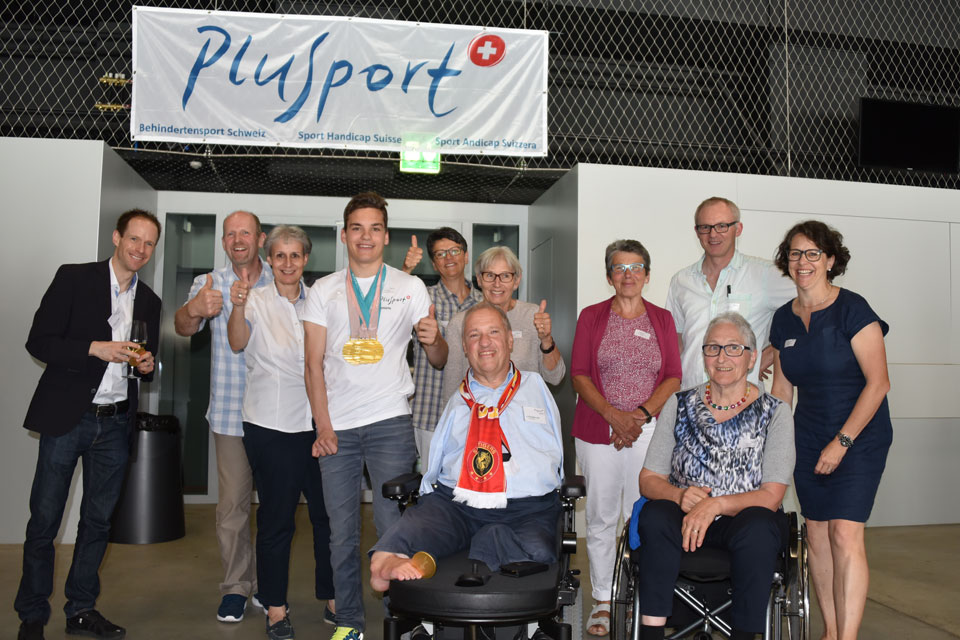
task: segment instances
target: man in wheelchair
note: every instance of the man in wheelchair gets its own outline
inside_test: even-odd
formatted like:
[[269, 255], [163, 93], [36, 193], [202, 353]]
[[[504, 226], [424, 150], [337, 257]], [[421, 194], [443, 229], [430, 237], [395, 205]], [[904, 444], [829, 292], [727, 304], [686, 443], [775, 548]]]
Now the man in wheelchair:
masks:
[[666, 620], [672, 614], [673, 588], [679, 572], [682, 552], [692, 552], [703, 546], [727, 549], [731, 562], [733, 640], [753, 639], [766, 626], [766, 608], [779, 553], [784, 545], [784, 516], [778, 512], [793, 471], [795, 455], [790, 407], [746, 381], [746, 376], [757, 360], [756, 339], [748, 323], [735, 313], [721, 314], [710, 323], [702, 346], [709, 383], [675, 394], [663, 408], [640, 475], [640, 493], [649, 500], [637, 516], [639, 566], [638, 583], [641, 620], [640, 640], [663, 639]]
[[492, 572], [509, 563], [532, 562], [549, 564], [557, 560], [557, 522], [562, 508], [557, 490], [562, 482], [562, 447], [559, 412], [552, 395], [538, 373], [515, 370], [510, 359], [514, 336], [504, 311], [483, 301], [467, 311], [463, 333], [463, 345], [470, 367], [456, 395], [450, 398], [441, 417], [430, 448], [429, 465], [421, 484], [419, 502], [405, 511], [401, 519], [387, 531], [371, 550], [371, 587], [384, 592], [391, 581], [423, 578], [424, 571], [411, 557], [421, 551], [438, 560], [467, 548], [470, 559], [486, 564]]

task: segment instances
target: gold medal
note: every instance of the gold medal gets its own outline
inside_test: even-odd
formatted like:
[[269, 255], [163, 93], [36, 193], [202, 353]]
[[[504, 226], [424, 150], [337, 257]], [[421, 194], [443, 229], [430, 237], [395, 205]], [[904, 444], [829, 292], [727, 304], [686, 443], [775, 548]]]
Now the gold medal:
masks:
[[384, 348], [377, 338], [353, 338], [345, 343], [342, 352], [344, 359], [346, 363], [355, 365], [372, 364], [380, 361], [384, 354]]

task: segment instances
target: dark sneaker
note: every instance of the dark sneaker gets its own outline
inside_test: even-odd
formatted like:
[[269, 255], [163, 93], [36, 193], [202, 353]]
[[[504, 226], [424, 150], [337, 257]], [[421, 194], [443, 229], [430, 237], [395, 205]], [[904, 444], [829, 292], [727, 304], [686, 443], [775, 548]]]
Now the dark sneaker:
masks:
[[266, 629], [267, 637], [271, 640], [292, 640], [295, 636], [294, 631], [288, 615], [272, 625], [271, 626], [268, 616], [266, 623]]
[[323, 622], [335, 626], [336, 626], [336, 616], [334, 612], [328, 606], [324, 606]]
[[25, 622], [27, 621], [21, 623], [17, 638], [19, 640], [44, 640], [43, 629], [44, 623], [40, 621], [35, 621]]
[[114, 624], [105, 618], [96, 610], [89, 610], [67, 619], [66, 624], [66, 633], [72, 635], [81, 635], [96, 638], [118, 640], [125, 637], [126, 629]]
[[217, 618], [219, 622], [236, 623], [243, 620], [247, 599], [245, 596], [237, 594], [228, 594], [223, 597], [219, 606], [217, 614]]

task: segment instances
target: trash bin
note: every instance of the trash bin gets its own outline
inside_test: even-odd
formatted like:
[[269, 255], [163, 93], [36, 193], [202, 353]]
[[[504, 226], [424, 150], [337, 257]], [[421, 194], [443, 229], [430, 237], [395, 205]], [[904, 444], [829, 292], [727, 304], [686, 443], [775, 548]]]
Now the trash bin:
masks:
[[184, 508], [182, 486], [181, 435], [177, 416], [138, 413], [136, 431], [124, 485], [112, 519], [110, 542], [130, 544], [147, 544], [174, 540], [185, 536]]

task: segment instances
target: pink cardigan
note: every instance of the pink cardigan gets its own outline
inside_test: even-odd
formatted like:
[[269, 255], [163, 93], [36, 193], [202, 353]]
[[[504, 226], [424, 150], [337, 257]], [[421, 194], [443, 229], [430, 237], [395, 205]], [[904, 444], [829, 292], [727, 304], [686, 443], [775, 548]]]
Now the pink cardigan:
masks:
[[[579, 316], [573, 346], [570, 372], [571, 376], [584, 375], [589, 377], [600, 393], [604, 393], [600, 378], [597, 356], [600, 344], [606, 329], [613, 300], [612, 296], [607, 300], [584, 308]], [[681, 363], [675, 325], [670, 312], [643, 299], [644, 305], [657, 336], [661, 354], [662, 363], [655, 382], [655, 389], [667, 378], [681, 379]], [[573, 436], [591, 444], [609, 444], [610, 428], [605, 419], [588, 405], [581, 395], [577, 401], [572, 431]]]

